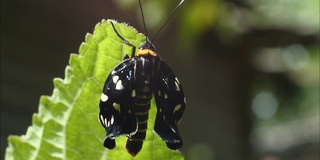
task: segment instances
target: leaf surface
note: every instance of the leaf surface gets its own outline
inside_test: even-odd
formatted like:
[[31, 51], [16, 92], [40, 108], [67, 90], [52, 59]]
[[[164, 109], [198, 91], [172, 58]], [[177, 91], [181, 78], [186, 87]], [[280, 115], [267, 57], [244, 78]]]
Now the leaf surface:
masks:
[[[109, 150], [103, 147], [103, 141], [105, 134], [105, 130], [98, 121], [99, 105], [100, 97], [104, 82], [109, 74], [116, 65], [120, 63], [126, 53], [131, 56], [131, 47], [124, 44], [120, 38], [116, 35], [111, 25], [110, 20], [102, 20], [102, 22], [97, 24], [93, 34], [87, 34], [85, 38], [85, 42], [80, 45], [79, 54], [71, 54], [69, 64], [65, 70], [65, 79], [54, 78], [54, 88], [52, 96], [42, 96], [40, 100], [38, 112], [32, 116], [32, 124], [27, 130], [26, 134], [22, 136], [9, 136], [8, 140], [9, 144], [6, 150], [5, 159], [10, 160], [23, 159], [34, 160], [51, 159], [49, 160], [61, 159], [116, 160], [128, 159], [159, 160], [179, 160], [184, 158], [179, 151], [172, 151], [166, 147], [165, 142], [153, 133], [153, 128], [156, 110], [154, 101], [152, 101], [151, 109], [149, 115], [147, 136], [142, 149], [134, 159], [124, 148], [126, 137], [119, 137], [116, 139], [117, 145], [115, 149]], [[119, 33], [127, 40], [136, 46], [138, 46], [145, 41], [144, 35], [138, 33], [135, 29], [124, 24], [114, 22]]]

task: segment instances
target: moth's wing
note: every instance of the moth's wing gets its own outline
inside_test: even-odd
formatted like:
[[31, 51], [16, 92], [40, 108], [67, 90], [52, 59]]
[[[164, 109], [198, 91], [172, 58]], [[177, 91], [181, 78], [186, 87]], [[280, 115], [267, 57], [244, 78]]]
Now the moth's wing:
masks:
[[183, 144], [179, 131], [177, 126], [181, 119], [186, 106], [186, 101], [184, 93], [181, 85], [178, 79], [175, 75], [172, 70], [164, 61], [160, 61], [158, 69], [158, 76], [156, 80], [156, 89], [154, 95], [156, 101], [157, 109], [157, 113], [155, 123], [154, 130], [167, 144], [168, 148], [172, 149], [176, 149], [180, 148]]
[[133, 68], [131, 59], [125, 60], [116, 67], [114, 69], [110, 74], [105, 82], [101, 96], [100, 103], [100, 107], [99, 120], [102, 125], [106, 130], [106, 135], [104, 145], [106, 148], [111, 149], [115, 147], [115, 137], [122, 135], [130, 135], [134, 134], [137, 130], [137, 120], [135, 115], [128, 112], [133, 105], [133, 99], [131, 95], [132, 91], [132, 82]]

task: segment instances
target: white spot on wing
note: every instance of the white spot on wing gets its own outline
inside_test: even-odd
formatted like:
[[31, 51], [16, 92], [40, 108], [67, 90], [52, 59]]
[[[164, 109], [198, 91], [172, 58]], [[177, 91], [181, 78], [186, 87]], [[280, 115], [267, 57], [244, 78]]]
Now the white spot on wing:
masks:
[[103, 93], [101, 95], [101, 100], [102, 102], [106, 102], [108, 100], [108, 96]]
[[177, 81], [175, 81], [176, 89], [176, 91], [180, 91], [179, 82]]
[[131, 96], [134, 97], [136, 96], [136, 94], [135, 90], [132, 90], [132, 92]]
[[184, 102], [186, 105], [186, 97], [184, 97]]
[[134, 61], [134, 81], [136, 78], [136, 69], [137, 63], [138, 62]]
[[105, 124], [103, 115], [98, 116], [100, 117], [100, 121], [104, 126]]
[[174, 109], [173, 113], [174, 113], [180, 109], [181, 108], [181, 104], [178, 104]]
[[112, 114], [110, 122], [111, 124], [111, 126], [114, 122], [114, 116]]
[[114, 77], [113, 75], [112, 81], [113, 79], [113, 83], [117, 83], [117, 82], [119, 78], [119, 76], [115, 75]]
[[175, 77], [175, 80], [179, 85], [180, 83], [177, 77]]
[[164, 99], [167, 99], [168, 97], [168, 95], [166, 94], [164, 94]]
[[121, 112], [120, 108], [120, 104], [116, 103], [113, 103], [113, 106], [115, 110], [116, 110], [120, 113]]
[[108, 127], [107, 123], [108, 123], [107, 119], [105, 117], [104, 121], [104, 125], [107, 127]]
[[118, 90], [122, 90], [123, 88], [122, 81], [120, 79], [116, 84], [116, 85], [115, 89]]

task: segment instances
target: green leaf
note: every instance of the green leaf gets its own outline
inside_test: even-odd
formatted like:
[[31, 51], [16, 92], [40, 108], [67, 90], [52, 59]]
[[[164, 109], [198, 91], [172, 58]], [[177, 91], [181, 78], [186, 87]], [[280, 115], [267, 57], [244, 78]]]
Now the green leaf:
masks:
[[[102, 89], [104, 82], [108, 75], [116, 65], [120, 63], [125, 54], [131, 55], [132, 47], [125, 45], [119, 37], [117, 37], [110, 23], [111, 20], [103, 21], [97, 24], [93, 35], [87, 34], [85, 38], [85, 43], [81, 43], [79, 54], [71, 54], [69, 64], [65, 70], [65, 79], [54, 78], [54, 88], [52, 96], [42, 96], [40, 100], [39, 109], [38, 113], [33, 115], [32, 124], [28, 129], [26, 134], [22, 136], [9, 136], [8, 140], [9, 144], [6, 150], [5, 159], [9, 160], [14, 159], [24, 159], [33, 160], [48, 159], [52, 160], [57, 159], [88, 159], [93, 160], [102, 159], [114, 160], [119, 159], [157, 159], [161, 160], [166, 159], [179, 160], [184, 158], [179, 151], [172, 151], [166, 147], [165, 142], [153, 133], [153, 128], [156, 109], [155, 104], [153, 99], [149, 115], [147, 136], [142, 149], [137, 156], [133, 158], [124, 148], [126, 138], [124, 136], [116, 138], [117, 145], [115, 149], [111, 150], [103, 148], [103, 140], [105, 135], [105, 131], [98, 120], [99, 106], [99, 102]], [[136, 46], [145, 41], [144, 35], [138, 33], [135, 29], [124, 24], [114, 22], [119, 33], [126, 39]]]

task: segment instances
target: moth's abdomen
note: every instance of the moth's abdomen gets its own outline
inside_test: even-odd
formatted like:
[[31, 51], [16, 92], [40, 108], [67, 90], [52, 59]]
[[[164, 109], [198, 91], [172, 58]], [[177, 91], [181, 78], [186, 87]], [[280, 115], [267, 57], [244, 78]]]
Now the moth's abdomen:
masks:
[[133, 113], [136, 115], [138, 127], [137, 132], [131, 136], [128, 136], [128, 138], [126, 144], [126, 148], [129, 153], [133, 156], [134, 156], [141, 150], [143, 142], [146, 136], [147, 127], [148, 115], [150, 107], [150, 103], [146, 104], [148, 105], [134, 105], [134, 108], [141, 111]]
[[[134, 156], [141, 150], [143, 142], [146, 136], [148, 116], [149, 111], [150, 107], [150, 101], [152, 97], [152, 86], [151, 79], [153, 72], [154, 71], [149, 69], [154, 67], [150, 66], [147, 65], [153, 65], [147, 60], [142, 57], [137, 57], [133, 60], [135, 60], [134, 75], [134, 88], [131, 95], [134, 99], [134, 103], [131, 112], [136, 116], [137, 120], [138, 128], [136, 133], [132, 135], [128, 136], [128, 138], [126, 144], [126, 148], [129, 153], [133, 156]], [[149, 67], [144, 67], [147, 66]]]

